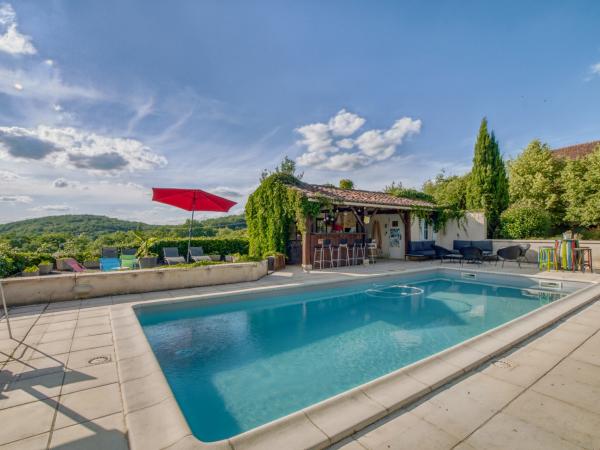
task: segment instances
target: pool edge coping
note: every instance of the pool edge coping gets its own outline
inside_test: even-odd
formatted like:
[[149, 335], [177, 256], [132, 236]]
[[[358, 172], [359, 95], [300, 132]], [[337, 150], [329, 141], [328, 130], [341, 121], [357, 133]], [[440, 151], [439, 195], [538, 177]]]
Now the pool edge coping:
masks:
[[[133, 450], [152, 448], [192, 448], [216, 450], [246, 448], [271, 448], [286, 444], [287, 448], [318, 448], [322, 448], [332, 445], [384, 417], [404, 407], [499, 355], [556, 323], [568, 315], [597, 300], [600, 295], [600, 283], [592, 281], [583, 281], [587, 286], [560, 299], [435, 354], [305, 408], [227, 439], [214, 442], [202, 442], [193, 435], [144, 333], [135, 313], [135, 306], [156, 303], [164, 304], [195, 299], [212, 299], [239, 293], [273, 292], [298, 287], [296, 284], [225, 291], [214, 293], [135, 302], [111, 306], [111, 323], [115, 340], [115, 352], [130, 446]], [[372, 274], [364, 278], [436, 271], [441, 268], [434, 267]], [[549, 278], [523, 274], [485, 272], [494, 275], [517, 276], [531, 278]], [[335, 282], [325, 280], [301, 285], [331, 284]], [[464, 269], [440, 267], [445, 270], [460, 271]]]

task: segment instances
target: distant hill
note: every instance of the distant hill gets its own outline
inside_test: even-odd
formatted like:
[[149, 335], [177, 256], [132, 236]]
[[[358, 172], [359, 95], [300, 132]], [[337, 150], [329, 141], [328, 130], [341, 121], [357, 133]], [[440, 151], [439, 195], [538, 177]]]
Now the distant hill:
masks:
[[[75, 235], [85, 234], [94, 239], [100, 235], [120, 231], [127, 231], [139, 229], [145, 230], [170, 229], [183, 227], [187, 228], [188, 224], [174, 226], [170, 225], [152, 225], [141, 222], [129, 221], [97, 215], [57, 215], [19, 221], [4, 224], [0, 224], [0, 235], [12, 234], [17, 235], [28, 235], [44, 233], [67, 233]], [[232, 215], [218, 218], [207, 219], [195, 222], [195, 226], [209, 228], [221, 228], [242, 229], [246, 228], [244, 215]]]

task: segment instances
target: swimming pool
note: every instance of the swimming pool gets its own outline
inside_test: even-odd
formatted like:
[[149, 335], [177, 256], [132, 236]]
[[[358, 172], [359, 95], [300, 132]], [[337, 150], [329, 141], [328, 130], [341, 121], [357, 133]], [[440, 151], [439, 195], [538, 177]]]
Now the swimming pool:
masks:
[[198, 439], [207, 442], [228, 438], [301, 409], [413, 363], [523, 315], [580, 288], [581, 284], [547, 282], [545, 286], [534, 278], [473, 274], [450, 270], [437, 270], [404, 276], [379, 277], [355, 282], [288, 290], [281, 292], [228, 297], [212, 301], [172, 303], [163, 305], [141, 305], [136, 311], [139, 321], [190, 428]]

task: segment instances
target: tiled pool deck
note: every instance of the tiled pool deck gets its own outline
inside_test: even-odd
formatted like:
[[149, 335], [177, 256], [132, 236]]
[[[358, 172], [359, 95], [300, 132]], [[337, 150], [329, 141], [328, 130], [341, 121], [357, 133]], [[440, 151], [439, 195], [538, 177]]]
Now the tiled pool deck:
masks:
[[[9, 339], [5, 318], [0, 321], [0, 448], [29, 449], [59, 448], [88, 449], [119, 449], [128, 447], [121, 388], [116, 362], [111, 317], [116, 317], [129, 303], [170, 297], [193, 296], [261, 287], [267, 289], [283, 285], [331, 281], [429, 266], [433, 263], [409, 263], [393, 261], [366, 267], [344, 268], [307, 273], [296, 270], [276, 273], [256, 282], [154, 293], [110, 297], [74, 302], [43, 304], [13, 309], [11, 322], [16, 340]], [[388, 416], [338, 444], [333, 448], [354, 449], [520, 448], [527, 449], [600, 448], [600, 301], [592, 304], [518, 347], [512, 349], [498, 361], [476, 369], [450, 385], [443, 386], [418, 403]], [[600, 275], [551, 273], [549, 277], [600, 281]], [[504, 272], [537, 274], [536, 266], [528, 265], [521, 269], [506, 266]], [[169, 417], [164, 417], [165, 434], [169, 434]], [[486, 264], [484, 270], [503, 270]], [[172, 442], [174, 448], [184, 448], [181, 443]]]

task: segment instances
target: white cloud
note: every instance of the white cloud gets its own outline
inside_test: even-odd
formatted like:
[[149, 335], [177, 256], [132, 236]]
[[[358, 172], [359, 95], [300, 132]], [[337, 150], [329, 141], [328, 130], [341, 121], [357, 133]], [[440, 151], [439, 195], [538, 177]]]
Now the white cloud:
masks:
[[65, 204], [57, 204], [53, 205], [47, 205], [39, 206], [32, 208], [30, 208], [31, 211], [52, 212], [66, 212], [71, 211], [74, 209], [70, 206]]
[[363, 126], [366, 121], [365, 119], [353, 113], [348, 112], [344, 109], [342, 109], [333, 117], [329, 121], [328, 126], [334, 136], [350, 136]]
[[35, 128], [7, 127], [0, 127], [0, 159], [34, 160], [46, 163], [56, 167], [76, 169], [84, 169], [92, 172], [103, 173], [132, 172], [156, 169], [166, 166], [167, 162], [166, 158], [158, 154], [138, 140], [105, 136], [73, 128], [54, 128], [46, 126], [39, 126]]
[[14, 10], [10, 4], [4, 3], [0, 5], [0, 33], [0, 51], [15, 55], [31, 55], [37, 52], [31, 41], [30, 37], [19, 32], [18, 29], [16, 14]]
[[63, 81], [60, 72], [56, 67], [47, 65], [42, 63], [35, 63], [28, 71], [8, 69], [0, 67], [0, 93], [12, 96], [16, 96], [21, 99], [30, 99], [51, 102], [57, 105], [59, 100], [66, 100], [81, 99], [85, 100], [102, 99], [103, 95], [95, 89], [91, 88], [68, 84]]
[[600, 61], [599, 63], [593, 64], [590, 68], [591, 73], [594, 75], [600, 75]]
[[357, 147], [366, 155], [378, 160], [385, 160], [393, 155], [397, 146], [401, 145], [405, 137], [419, 133], [421, 128], [421, 121], [412, 119], [408, 117], [397, 120], [391, 128], [385, 131], [381, 130], [370, 130], [360, 135], [356, 140]]
[[13, 172], [4, 170], [0, 170], [0, 183], [7, 182], [11, 182], [15, 181], [20, 178], [22, 178], [20, 176]]
[[0, 203], [7, 203], [11, 204], [24, 203], [30, 203], [34, 200], [29, 196], [25, 195], [2, 195], [4, 196], [0, 196]]
[[[297, 143], [307, 150], [296, 159], [297, 163], [301, 166], [308, 166], [321, 169], [345, 171], [358, 167], [362, 167], [388, 159], [395, 154], [397, 147], [401, 145], [407, 137], [419, 133], [421, 129], [421, 121], [406, 117], [396, 120], [392, 127], [386, 130], [375, 129], [366, 131], [356, 137], [351, 138], [364, 124], [367, 120], [355, 114], [342, 109], [326, 123], [316, 123], [297, 128], [296, 130], [303, 138]], [[342, 136], [345, 137], [334, 142], [334, 136]]]
[[59, 178], [53, 181], [53, 187], [58, 188], [65, 188], [69, 186], [69, 182], [65, 179], [63, 178]]
[[306, 125], [296, 129], [295, 131], [302, 135], [303, 138], [298, 143], [307, 147], [308, 152], [326, 152], [335, 151], [336, 147], [332, 145], [333, 140], [330, 133], [330, 129], [327, 124], [319, 123]]

